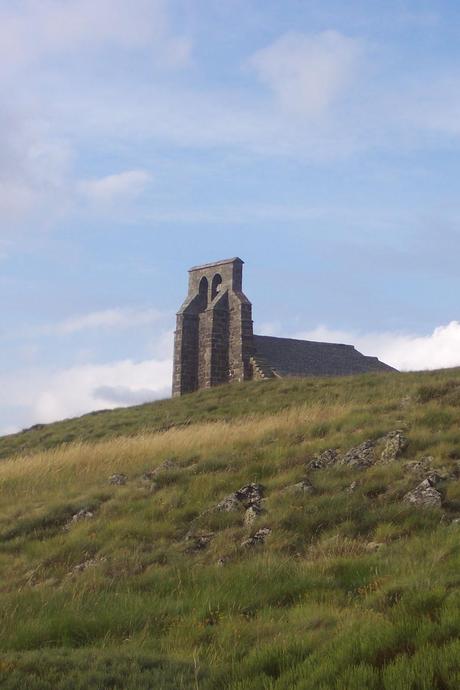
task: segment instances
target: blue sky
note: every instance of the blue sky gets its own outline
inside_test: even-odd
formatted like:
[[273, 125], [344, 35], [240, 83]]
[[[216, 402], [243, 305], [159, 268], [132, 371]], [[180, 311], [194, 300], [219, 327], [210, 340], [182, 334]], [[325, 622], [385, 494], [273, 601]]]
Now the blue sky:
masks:
[[0, 432], [120, 404], [130, 404], [169, 394], [174, 313], [185, 296], [188, 266], [238, 254], [245, 260], [245, 291], [253, 303], [256, 332], [350, 342], [404, 370], [460, 365], [459, 277], [460, 9], [457, 2], [360, 1], [186, 0], [0, 0], [0, 349]]

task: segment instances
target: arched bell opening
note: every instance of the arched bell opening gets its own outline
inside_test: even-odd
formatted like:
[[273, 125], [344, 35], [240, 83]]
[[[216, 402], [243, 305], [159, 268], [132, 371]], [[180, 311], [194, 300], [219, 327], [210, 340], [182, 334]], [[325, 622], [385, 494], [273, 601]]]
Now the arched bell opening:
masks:
[[208, 296], [209, 286], [207, 278], [203, 277], [200, 282], [199, 286], [200, 308], [203, 310], [207, 308], [208, 302]]
[[220, 274], [215, 274], [212, 281], [211, 300], [213, 300], [217, 296], [221, 289], [222, 282], [222, 278]]

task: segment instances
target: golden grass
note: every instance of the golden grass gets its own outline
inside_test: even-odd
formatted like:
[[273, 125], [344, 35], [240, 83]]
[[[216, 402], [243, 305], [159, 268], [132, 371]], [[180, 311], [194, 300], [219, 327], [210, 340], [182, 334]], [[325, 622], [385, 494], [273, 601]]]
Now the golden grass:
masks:
[[133, 437], [122, 437], [96, 443], [75, 443], [30, 455], [14, 457], [0, 463], [0, 491], [3, 497], [24, 497], [33, 495], [37, 498], [41, 492], [65, 491], [65, 486], [87, 488], [114, 473], [119, 472], [134, 475], [155, 467], [166, 458], [186, 459], [194, 456], [205, 457], [222, 452], [259, 444], [267, 437], [293, 435], [301, 430], [307, 431], [311, 426], [332, 419], [338, 420], [349, 409], [346, 405], [328, 406], [319, 406], [304, 405], [275, 415], [260, 417], [248, 417], [236, 422], [218, 422], [194, 425], [189, 427]]

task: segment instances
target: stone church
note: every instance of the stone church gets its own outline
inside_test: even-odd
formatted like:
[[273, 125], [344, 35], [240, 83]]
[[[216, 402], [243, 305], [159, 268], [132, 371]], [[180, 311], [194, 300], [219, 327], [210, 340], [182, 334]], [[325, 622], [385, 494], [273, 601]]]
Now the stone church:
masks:
[[280, 377], [338, 376], [372, 372], [395, 371], [391, 367], [381, 362], [375, 357], [364, 356], [351, 345], [326, 343], [257, 335], [253, 334], [252, 305], [242, 291], [243, 262], [239, 257], [190, 268], [188, 295], [177, 315], [174, 352], [173, 396], [179, 396], [183, 394], [229, 382]]

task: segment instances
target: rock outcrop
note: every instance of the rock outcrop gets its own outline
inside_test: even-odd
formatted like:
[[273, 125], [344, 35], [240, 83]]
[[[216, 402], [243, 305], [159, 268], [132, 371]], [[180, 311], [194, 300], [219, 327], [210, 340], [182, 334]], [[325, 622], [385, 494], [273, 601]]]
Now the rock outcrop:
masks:
[[195, 553], [203, 550], [207, 548], [211, 541], [214, 535], [214, 532], [208, 531], [209, 532], [190, 533], [186, 536], [186, 540], [188, 544], [186, 551], [188, 553]]
[[287, 493], [298, 494], [314, 494], [315, 490], [312, 484], [308, 478], [301, 479], [301, 481], [287, 487], [283, 490]]
[[260, 508], [260, 503], [263, 497], [264, 490], [262, 485], [254, 483], [252, 483], [242, 487], [242, 488], [227, 496], [218, 503], [215, 510], [221, 511], [230, 512], [242, 509], [243, 508], [247, 510], [250, 507], [256, 505]]
[[366, 469], [375, 463], [374, 449], [376, 445], [376, 442], [371, 440], [367, 440], [359, 445], [351, 449], [341, 457], [338, 464], [345, 465], [359, 469]]
[[143, 473], [142, 479], [145, 481], [152, 481], [160, 474], [164, 472], [171, 471], [178, 469], [177, 463], [170, 459], [166, 459], [166, 460], [153, 470], [147, 471]]
[[252, 537], [245, 540], [240, 545], [245, 548], [249, 548], [261, 545], [265, 543], [266, 538], [270, 535], [272, 530], [267, 527], [259, 529]]
[[318, 455], [308, 464], [308, 468], [313, 470], [318, 469], [322, 469], [327, 468], [333, 466], [337, 463], [339, 456], [339, 450], [330, 448], [332, 449], [327, 449]]
[[435, 488], [438, 484], [440, 479], [438, 475], [432, 474], [424, 480], [414, 489], [405, 494], [403, 501], [411, 505], [422, 508], [438, 508], [442, 506], [442, 494]]
[[245, 512], [244, 519], [244, 524], [247, 526], [251, 526], [259, 517], [263, 512], [261, 505], [256, 503], [247, 508]]
[[408, 446], [408, 440], [401, 430], [397, 430], [388, 433], [388, 434], [380, 440], [384, 443], [384, 446], [381, 455], [381, 462], [389, 462], [398, 458]]
[[327, 449], [312, 459], [308, 465], [308, 469], [314, 470], [327, 468], [338, 465], [342, 465], [352, 467], [358, 469], [366, 469], [371, 466], [378, 463], [387, 463], [396, 460], [408, 446], [408, 441], [402, 430], [396, 430], [388, 433], [386, 435], [375, 440], [369, 439], [343, 453], [338, 450], [333, 448]]
[[128, 476], [122, 473], [117, 473], [112, 475], [111, 475], [108, 480], [109, 484], [120, 486], [127, 484]]

